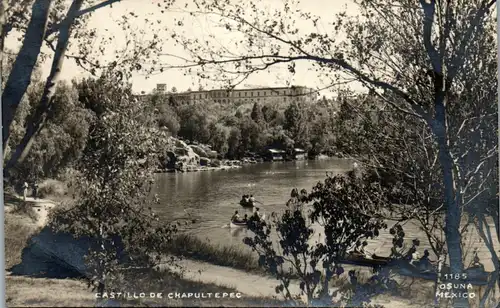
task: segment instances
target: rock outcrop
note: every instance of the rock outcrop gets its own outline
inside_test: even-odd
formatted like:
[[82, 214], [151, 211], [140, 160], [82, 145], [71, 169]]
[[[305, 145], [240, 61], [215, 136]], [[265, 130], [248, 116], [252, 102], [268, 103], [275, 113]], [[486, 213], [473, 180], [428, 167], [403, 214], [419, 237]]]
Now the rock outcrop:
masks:
[[162, 167], [167, 169], [188, 170], [199, 168], [201, 166], [210, 166], [212, 160], [216, 159], [218, 154], [216, 151], [211, 150], [209, 146], [198, 144], [197, 145], [191, 144], [189, 145], [185, 142], [171, 136], [170, 143], [173, 148], [166, 152], [165, 162]]
[[160, 167], [161, 171], [165, 171], [169, 172], [174, 171], [187, 171], [216, 170], [212, 168], [218, 168], [225, 169], [233, 167], [237, 167], [242, 165], [241, 161], [219, 161], [217, 151], [213, 151], [208, 145], [200, 144], [188, 144], [184, 141], [170, 136], [169, 142], [170, 146], [168, 150], [166, 150], [163, 163]]
[[209, 158], [207, 153], [201, 146], [195, 145], [189, 145], [189, 146], [193, 151], [195, 153], [201, 157]]
[[183, 141], [175, 138], [172, 138], [174, 146], [173, 153], [175, 156], [175, 169], [183, 169], [192, 166], [200, 166], [200, 156], [194, 152], [192, 147], [188, 145]]

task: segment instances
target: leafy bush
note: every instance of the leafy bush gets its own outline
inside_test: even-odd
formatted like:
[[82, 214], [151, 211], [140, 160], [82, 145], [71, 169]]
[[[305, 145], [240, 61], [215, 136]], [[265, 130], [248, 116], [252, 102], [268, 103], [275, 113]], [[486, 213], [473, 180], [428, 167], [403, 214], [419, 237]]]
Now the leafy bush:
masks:
[[38, 197], [42, 198], [53, 197], [59, 198], [64, 196], [67, 195], [68, 190], [66, 184], [60, 181], [51, 179], [47, 179], [40, 183], [38, 189]]
[[[354, 272], [349, 272], [350, 286], [342, 292], [340, 302], [334, 299], [338, 294], [329, 292], [329, 285], [333, 279], [339, 279], [344, 272], [342, 261], [350, 250], [363, 239], [377, 237], [380, 230], [387, 227], [382, 219], [374, 218], [386, 202], [380, 194], [376, 193], [378, 189], [375, 184], [363, 181], [350, 174], [333, 176], [329, 175], [325, 181], [317, 184], [310, 193], [304, 190], [299, 194], [295, 188], [287, 205], [288, 209], [282, 214], [273, 213], [271, 222], [261, 221], [252, 216], [247, 226], [256, 235], [244, 239], [244, 243], [259, 254], [259, 265], [275, 276], [281, 282], [276, 288], [276, 293], [283, 294], [287, 300], [295, 300], [289, 288], [293, 278], [298, 277], [300, 281], [300, 288], [307, 297], [308, 304], [347, 304], [358, 305], [367, 304], [372, 296], [376, 294], [374, 287], [364, 288], [359, 285]], [[326, 240], [322, 243], [314, 239], [314, 222], [323, 228]], [[388, 280], [378, 279], [376, 283], [385, 284]], [[275, 231], [277, 241], [271, 236]], [[309, 215], [306, 214], [306, 207], [310, 209]]]

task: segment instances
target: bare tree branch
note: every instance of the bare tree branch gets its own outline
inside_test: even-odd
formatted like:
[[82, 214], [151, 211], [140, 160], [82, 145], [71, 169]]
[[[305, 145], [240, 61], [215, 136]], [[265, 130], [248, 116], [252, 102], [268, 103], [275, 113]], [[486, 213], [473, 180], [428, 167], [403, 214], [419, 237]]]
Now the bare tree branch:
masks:
[[423, 39], [425, 48], [431, 61], [433, 68], [436, 73], [443, 73], [441, 60], [438, 52], [432, 43], [432, 29], [434, 22], [435, 13], [436, 5], [436, 0], [420, 0], [421, 5], [424, 13], [423, 34]]
[[[80, 17], [86, 14], [91, 13], [101, 8], [112, 5], [112, 4], [120, 1], [122, 0], [109, 0], [105, 1], [85, 9], [81, 10], [77, 13], [76, 18]], [[61, 29], [63, 21], [59, 23], [50, 26], [50, 28], [46, 31], [45, 38], [46, 38], [53, 34], [57, 32]]]

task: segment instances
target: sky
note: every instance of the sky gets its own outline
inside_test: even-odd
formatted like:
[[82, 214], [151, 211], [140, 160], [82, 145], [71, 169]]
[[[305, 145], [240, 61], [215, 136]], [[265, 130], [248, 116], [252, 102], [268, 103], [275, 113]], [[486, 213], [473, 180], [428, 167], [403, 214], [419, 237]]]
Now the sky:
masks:
[[[111, 60], [116, 54], [114, 49], [123, 47], [126, 40], [124, 33], [116, 22], [124, 16], [132, 12], [141, 17], [133, 26], [145, 30], [144, 37], [156, 34], [161, 38], [169, 37], [171, 33], [160, 29], [145, 27], [144, 18], [161, 20], [161, 27], [173, 28], [173, 23], [180, 17], [186, 18], [187, 14], [178, 12], [183, 6], [183, 0], [177, 2], [171, 10], [162, 13], [158, 7], [159, 0], [123, 0], [110, 7], [102, 8], [95, 12], [89, 22], [88, 27], [97, 29], [97, 36], [112, 34], [114, 38], [112, 44], [106, 47], [105, 55], [100, 56], [100, 60]], [[275, 69], [270, 73], [262, 73], [251, 77], [241, 85], [252, 87], [261, 86], [268, 87], [277, 86], [284, 86], [285, 79], [290, 79], [291, 84], [316, 88], [321, 88], [325, 86], [314, 72], [308, 71], [309, 65], [301, 64], [293, 78], [282, 68]], [[199, 81], [192, 75], [185, 75], [185, 71], [169, 69], [163, 73], [151, 75], [135, 74], [132, 79], [133, 91], [138, 92], [149, 92], [155, 88], [157, 83], [165, 83], [168, 89], [174, 87], [179, 91], [184, 91], [190, 88], [194, 90], [198, 89]], [[300, 5], [300, 8], [320, 17], [325, 23], [333, 19], [335, 14], [345, 9], [350, 14], [356, 14], [356, 7], [351, 0], [337, 0], [333, 1], [317, 0], [309, 0]], [[208, 20], [188, 18], [183, 28], [186, 33], [202, 38], [207, 35], [213, 34], [223, 40], [228, 38], [226, 33], [221, 32], [220, 27]], [[74, 61], [66, 58], [61, 75], [66, 79], [71, 79], [89, 75], [76, 65]], [[181, 56], [187, 55], [183, 49], [166, 42], [164, 47], [169, 53]], [[20, 45], [13, 35], [7, 38], [6, 44], [7, 48], [16, 49]], [[281, 0], [262, 0], [263, 6], [278, 7], [283, 5]], [[43, 76], [47, 76], [50, 69], [50, 58], [42, 64]], [[220, 84], [207, 82], [203, 82], [203, 88], [208, 89], [220, 88]], [[93, 49], [97, 50], [99, 43], [99, 39], [89, 43]], [[69, 49], [68, 54], [75, 53], [75, 45]], [[330, 96], [330, 91], [322, 91], [320, 95]], [[299, 20], [296, 24], [300, 27], [303, 21]], [[162, 61], [173, 61], [171, 57]]]

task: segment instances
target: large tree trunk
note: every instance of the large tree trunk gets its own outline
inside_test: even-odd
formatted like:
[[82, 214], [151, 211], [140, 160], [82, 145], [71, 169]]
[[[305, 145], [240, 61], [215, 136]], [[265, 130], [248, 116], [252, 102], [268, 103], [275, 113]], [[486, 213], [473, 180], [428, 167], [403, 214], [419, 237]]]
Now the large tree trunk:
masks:
[[[454, 170], [454, 163], [449, 148], [446, 113], [446, 106], [447, 96], [445, 80], [442, 74], [437, 72], [434, 74], [435, 92], [435, 111], [434, 120], [432, 124], [432, 129], [437, 139], [439, 151], [439, 159], [443, 175], [444, 191], [444, 203], [446, 207], [445, 226], [445, 234], [449, 257], [451, 274], [462, 274], [464, 268], [462, 258], [461, 235], [460, 230], [461, 214], [460, 202], [455, 183]], [[463, 298], [459, 298], [454, 301], [454, 307], [468, 307], [468, 300]]]
[[32, 16], [25, 34], [23, 43], [14, 63], [2, 95], [2, 116], [3, 148], [5, 152], [10, 133], [10, 127], [18, 107], [31, 81], [31, 76], [39, 55], [43, 42], [47, 25], [52, 0], [36, 0], [32, 7]]
[[41, 100], [37, 107], [33, 120], [28, 122], [25, 134], [12, 155], [9, 161], [6, 165], [4, 171], [5, 176], [8, 176], [10, 169], [18, 163], [23, 161], [28, 153], [34, 141], [35, 137], [43, 127], [46, 121], [47, 113], [51, 106], [57, 83], [59, 79], [61, 70], [68, 45], [72, 27], [74, 21], [77, 17], [84, 0], [74, 0], [69, 9], [66, 18], [62, 21], [60, 29], [54, 57], [50, 73], [47, 79]]

